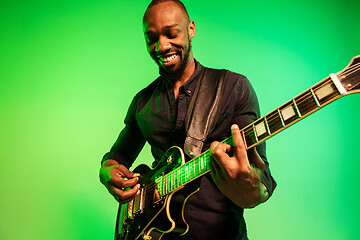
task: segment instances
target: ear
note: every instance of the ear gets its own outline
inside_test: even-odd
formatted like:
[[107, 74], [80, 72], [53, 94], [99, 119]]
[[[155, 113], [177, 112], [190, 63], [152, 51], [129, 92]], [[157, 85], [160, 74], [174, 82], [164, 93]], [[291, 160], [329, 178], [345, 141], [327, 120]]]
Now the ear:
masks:
[[189, 23], [188, 30], [189, 38], [192, 39], [195, 35], [195, 24], [193, 20], [192, 19]]

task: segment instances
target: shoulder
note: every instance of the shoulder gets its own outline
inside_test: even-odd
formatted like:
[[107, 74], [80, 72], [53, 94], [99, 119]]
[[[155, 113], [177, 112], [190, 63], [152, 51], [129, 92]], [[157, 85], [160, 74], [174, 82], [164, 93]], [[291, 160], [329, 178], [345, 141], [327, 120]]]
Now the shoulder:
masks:
[[225, 74], [226, 74], [225, 79], [227, 84], [243, 82], [248, 82], [247, 78], [242, 74], [234, 72], [230, 70], [226, 69], [219, 69], [206, 67], [202, 66], [204, 68], [208, 71], [220, 74], [220, 73]]
[[146, 101], [151, 97], [155, 90], [161, 82], [161, 77], [159, 77], [156, 79], [151, 83], [147, 86], [141, 90], [134, 96], [131, 104], [134, 105], [139, 105], [141, 102]]

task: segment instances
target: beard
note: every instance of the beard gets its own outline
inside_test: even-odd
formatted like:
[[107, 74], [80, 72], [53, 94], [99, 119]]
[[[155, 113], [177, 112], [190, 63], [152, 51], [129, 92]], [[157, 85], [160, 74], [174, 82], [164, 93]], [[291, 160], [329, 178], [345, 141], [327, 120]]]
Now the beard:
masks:
[[162, 68], [159, 64], [159, 74], [163, 77], [165, 78], [173, 81], [179, 79], [182, 75], [188, 63], [192, 47], [191, 45], [191, 41], [189, 39], [189, 44], [188, 49], [185, 53], [183, 58], [181, 58], [181, 60], [179, 68], [174, 70], [169, 70]]

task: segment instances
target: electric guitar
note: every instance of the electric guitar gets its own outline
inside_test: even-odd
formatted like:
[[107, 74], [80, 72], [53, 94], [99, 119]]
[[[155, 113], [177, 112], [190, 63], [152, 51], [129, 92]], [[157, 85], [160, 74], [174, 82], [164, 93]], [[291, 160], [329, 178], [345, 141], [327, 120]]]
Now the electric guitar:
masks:
[[[156, 167], [152, 168], [146, 165], [140, 165], [133, 171], [142, 174], [139, 181], [141, 185], [140, 192], [131, 202], [119, 206], [115, 232], [115, 239], [120, 240], [149, 239], [161, 239], [163, 235], [172, 232], [182, 235], [188, 231], [189, 227], [183, 216], [183, 210], [188, 198], [199, 189], [187, 189], [190, 182], [209, 172], [210, 154], [209, 150], [185, 163], [183, 150], [175, 146], [168, 149]], [[242, 129], [241, 133], [247, 148], [250, 149], [323, 107], [345, 95], [360, 92], [360, 55], [353, 58], [346, 68], [336, 74], [332, 74], [286, 103]], [[232, 136], [223, 141], [233, 146]]]

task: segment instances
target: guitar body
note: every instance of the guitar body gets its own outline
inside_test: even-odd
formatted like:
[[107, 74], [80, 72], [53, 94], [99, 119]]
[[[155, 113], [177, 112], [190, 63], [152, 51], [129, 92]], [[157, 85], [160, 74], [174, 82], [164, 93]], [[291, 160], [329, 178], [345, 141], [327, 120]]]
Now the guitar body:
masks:
[[178, 147], [171, 147], [164, 155], [157, 166], [154, 169], [144, 164], [140, 165], [134, 169], [134, 172], [140, 173], [139, 182], [141, 185], [141, 193], [135, 199], [128, 203], [120, 205], [119, 207], [115, 232], [115, 239], [122, 240], [145, 239], [161, 239], [164, 234], [172, 232], [181, 235], [187, 232], [189, 227], [185, 221], [183, 215], [183, 210], [189, 196], [198, 191], [189, 186], [181, 186], [161, 198], [157, 191], [155, 181], [159, 176], [163, 176], [179, 166], [184, 164], [184, 155], [182, 150]]

